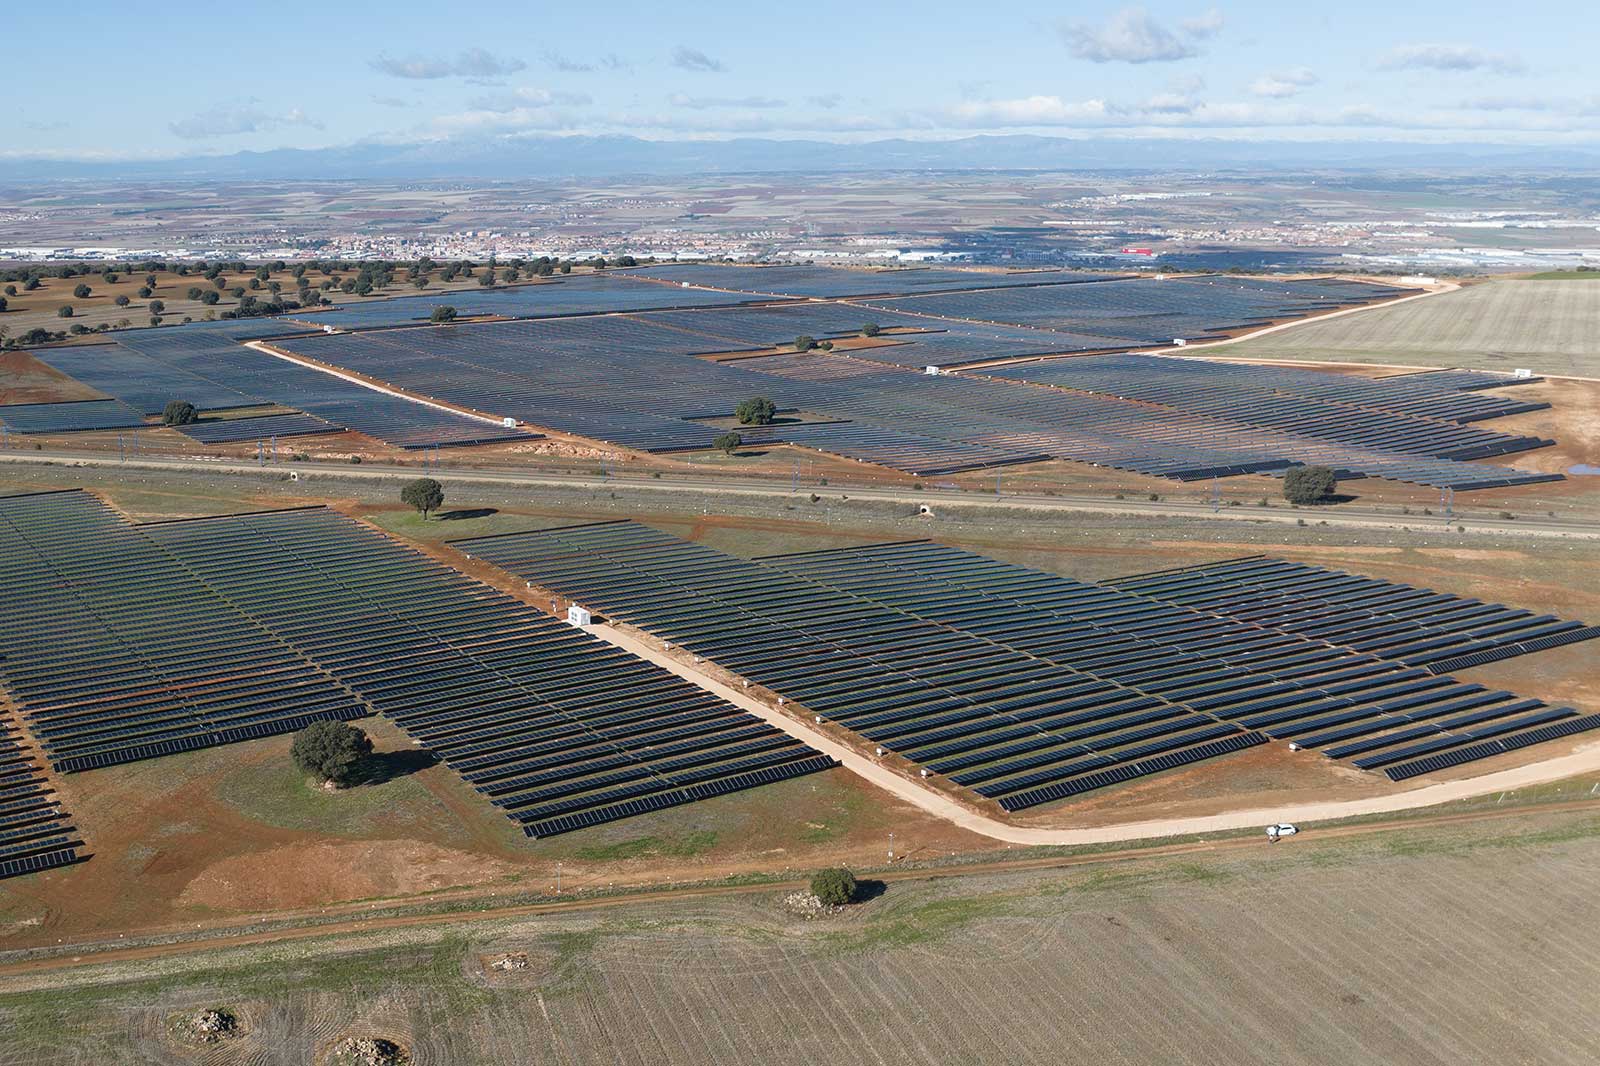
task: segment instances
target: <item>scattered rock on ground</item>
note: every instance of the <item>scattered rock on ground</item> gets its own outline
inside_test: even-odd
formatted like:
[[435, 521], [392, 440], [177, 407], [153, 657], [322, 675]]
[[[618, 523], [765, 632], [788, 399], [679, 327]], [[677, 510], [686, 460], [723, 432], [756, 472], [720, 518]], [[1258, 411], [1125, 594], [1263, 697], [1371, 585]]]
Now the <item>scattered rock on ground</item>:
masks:
[[529, 963], [526, 953], [518, 953], [510, 953], [502, 956], [490, 963], [490, 967], [495, 970], [508, 972], [528, 969]]
[[783, 897], [782, 902], [786, 909], [801, 917], [810, 919], [836, 915], [844, 911], [843, 907], [826, 905], [815, 895], [809, 892], [798, 891]]
[[232, 1035], [237, 1031], [238, 1025], [237, 1018], [230, 1011], [220, 1008], [206, 1008], [183, 1018], [179, 1026], [185, 1035], [195, 1041], [203, 1043], [213, 1043]]
[[335, 1050], [334, 1059], [336, 1063], [354, 1066], [403, 1066], [407, 1059], [402, 1048], [393, 1042], [382, 1038], [353, 1038], [343, 1041]]

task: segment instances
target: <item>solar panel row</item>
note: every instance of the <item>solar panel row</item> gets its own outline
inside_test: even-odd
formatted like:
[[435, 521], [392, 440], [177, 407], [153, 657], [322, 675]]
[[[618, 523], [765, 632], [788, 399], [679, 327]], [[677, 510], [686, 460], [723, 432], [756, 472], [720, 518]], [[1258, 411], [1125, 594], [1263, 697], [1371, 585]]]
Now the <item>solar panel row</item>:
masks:
[[[336, 429], [350, 429], [407, 449], [538, 439], [538, 435], [519, 429], [505, 429], [492, 423], [413, 402], [239, 344], [233, 334], [240, 330], [268, 335], [269, 323], [227, 323], [132, 332], [121, 342], [148, 359], [181, 373], [227, 384], [232, 389], [260, 403], [271, 403], [298, 410]], [[278, 322], [275, 333], [283, 333], [285, 326]]]
[[[905, 755], [1017, 810], [1043, 785], [1114, 765], [1120, 766], [1242, 733], [1240, 728], [1182, 705], [1150, 697], [1129, 686], [917, 615], [900, 606], [786, 572], [777, 565], [734, 559], [628, 522], [461, 541], [462, 549], [633, 623], [790, 698], [886, 749]], [[986, 765], [965, 773], [948, 757], [987, 747]]]
[[[1329, 437], [1234, 419], [1099, 395], [1025, 387], [1005, 381], [916, 375], [854, 359], [794, 354], [713, 363], [696, 357], [725, 315], [738, 315], [746, 328], [768, 308], [477, 325], [290, 339], [279, 343], [298, 354], [387, 382], [419, 395], [557, 430], [651, 451], [706, 448], [720, 431], [689, 420], [725, 415], [750, 395], [772, 394], [783, 408], [820, 412], [855, 424], [785, 429], [778, 436], [840, 455], [924, 475], [1056, 457], [1187, 480], [1285, 468], [1298, 463], [1325, 463], [1353, 477], [1370, 475], [1459, 488], [1520, 483], [1557, 477], [1437, 458], [1415, 450], [1420, 435], [1396, 432], [1393, 416], [1339, 408]], [[1414, 419], [1415, 425], [1471, 454], [1543, 443]], [[1382, 426], [1378, 434], [1346, 426], [1351, 417]], [[844, 316], [824, 324], [849, 325]]]
[[1510, 735], [1574, 713], [1441, 676], [1386, 655], [1389, 645], [1365, 650], [1107, 586], [1080, 583], [931, 544], [884, 545], [754, 560], [737, 559], [631, 523], [602, 524], [462, 541], [458, 546], [556, 592], [635, 624], [768, 688], [1012, 810], [1134, 775], [1134, 764], [1177, 765], [1174, 754], [1218, 743], [1217, 753], [1258, 742], [1244, 738], [1259, 731], [1310, 746], [1368, 738], [1362, 751], [1393, 748], [1427, 734], [1431, 749], [1468, 745], [1490, 732]]
[[1331, 569], [1269, 558], [1253, 557], [1124, 578], [1112, 583], [1115, 587], [1147, 597], [1233, 617], [1249, 623], [1297, 633], [1441, 673], [1600, 636], [1600, 627]]
[[1543, 447], [1553, 442], [1540, 438], [1493, 433], [1464, 426], [1461, 422], [1520, 413], [1546, 406], [1458, 392], [1420, 393], [1414, 389], [1387, 390], [1374, 380], [1294, 372], [1276, 378], [1269, 368], [1235, 366], [1204, 360], [1127, 354], [1064, 360], [994, 370], [993, 377], [1052, 384], [1059, 387], [1151, 403], [1264, 428], [1285, 430], [1361, 446], [1463, 461]]
[[[7, 648], [0, 673], [56, 769], [81, 770], [297, 729], [314, 720], [384, 713], [445, 760], [534, 837], [820, 770], [833, 763], [790, 736], [667, 672], [588, 636], [347, 519], [319, 508], [134, 525], [81, 491], [0, 497], [0, 643]], [[4, 861], [4, 817], [0, 806], [0, 861]]]
[[297, 729], [316, 719], [357, 717], [367, 713], [358, 700], [323, 671], [277, 639], [94, 498], [80, 491], [0, 497], [0, 607], [0, 643], [7, 649], [0, 668], [33, 735], [56, 771], [70, 772]]
[[78, 849], [83, 846], [83, 841], [23, 742], [21, 732], [9, 717], [0, 714], [0, 879], [79, 861]]
[[649, 795], [655, 807], [693, 801], [693, 786], [745, 780], [763, 770], [766, 778], [804, 774], [830, 764], [810, 748], [669, 673], [556, 621], [332, 512], [321, 509], [208, 519], [141, 527], [160, 545], [445, 761], [535, 837], [637, 813], [625, 801]]
[[1085, 283], [1112, 280], [1118, 275], [1048, 270], [1005, 272], [919, 268], [882, 270], [852, 269], [806, 265], [745, 266], [714, 264], [666, 264], [620, 269], [621, 274], [733, 291], [811, 298], [830, 298], [1021, 286]]
[[11, 431], [22, 433], [55, 433], [143, 427], [146, 423], [138, 411], [116, 400], [87, 400], [69, 402], [7, 405], [0, 406], [0, 425]]
[[701, 307], [734, 306], [773, 299], [768, 296], [723, 293], [651, 282], [643, 279], [609, 275], [584, 275], [546, 282], [473, 290], [457, 290], [430, 296], [404, 297], [293, 312], [295, 320], [345, 329], [362, 329], [415, 324], [429, 319], [436, 307], [449, 305], [462, 317], [489, 316], [532, 318], [601, 314], [623, 311]]
[[198, 421], [178, 428], [179, 432], [201, 443], [223, 443], [314, 435], [343, 432], [343, 427], [335, 426], [317, 417], [304, 414], [280, 414], [255, 417]]
[[872, 302], [886, 309], [935, 315], [946, 318], [1085, 333], [1112, 338], [1116, 346], [1163, 346], [1177, 339], [1201, 340], [1232, 330], [1399, 295], [1405, 291], [1389, 287], [1331, 283], [1327, 280], [1270, 280], [1213, 276], [1160, 279], [1136, 278], [1091, 285], [1055, 285], [911, 296]]

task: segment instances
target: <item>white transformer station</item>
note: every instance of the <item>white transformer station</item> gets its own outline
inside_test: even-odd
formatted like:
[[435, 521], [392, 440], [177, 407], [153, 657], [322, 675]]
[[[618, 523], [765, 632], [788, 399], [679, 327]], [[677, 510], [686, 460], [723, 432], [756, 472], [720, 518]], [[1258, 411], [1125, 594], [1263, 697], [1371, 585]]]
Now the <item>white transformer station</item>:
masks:
[[567, 621], [570, 625], [581, 628], [589, 626], [593, 620], [590, 611], [580, 606], [574, 604], [569, 606], [567, 613]]

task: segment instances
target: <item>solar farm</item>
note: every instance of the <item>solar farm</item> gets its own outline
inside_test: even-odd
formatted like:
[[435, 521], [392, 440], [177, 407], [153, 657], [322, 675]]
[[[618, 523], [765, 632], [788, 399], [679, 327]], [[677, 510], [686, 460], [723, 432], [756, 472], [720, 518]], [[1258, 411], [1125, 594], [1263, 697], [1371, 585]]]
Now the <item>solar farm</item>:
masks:
[[[1155, 351], [1411, 294], [1411, 290], [1338, 278], [1279, 280], [1216, 276], [1157, 278], [1050, 271], [995, 272], [677, 265], [450, 295], [463, 321], [437, 327], [425, 321], [437, 300], [411, 297], [304, 313], [301, 318], [210, 323], [118, 334], [114, 344], [40, 350], [44, 363], [108, 396], [108, 400], [0, 406], [0, 426], [22, 435], [149, 427], [167, 401], [184, 398], [202, 411], [201, 421], [179, 431], [203, 445], [352, 433], [404, 450], [530, 442], [552, 434], [651, 454], [709, 451], [733, 407], [753, 395], [770, 396], [791, 419], [745, 430], [747, 443], [812, 451], [912, 476], [934, 476], [1058, 460], [1184, 482], [1255, 474], [1277, 476], [1299, 465], [1328, 465], [1343, 479], [1378, 478], [1436, 489], [1467, 491], [1561, 480], [1561, 474], [1506, 466], [1509, 457], [1553, 444], [1547, 436], [1490, 429], [1491, 421], [1549, 407], [1497, 390], [1539, 380], [1479, 372], [1412, 373], [1371, 379], [1298, 368], [1249, 366]], [[831, 348], [794, 351], [795, 337], [809, 337]]]
[[[322, 508], [135, 525], [87, 493], [69, 491], [0, 497], [0, 542], [8, 594], [0, 608], [6, 650], [0, 672], [24, 728], [55, 773], [74, 773], [297, 730], [315, 720], [385, 715], [440, 758], [530, 836], [542, 837], [826, 769], [832, 762], [784, 733], [681, 680]], [[73, 829], [54, 807], [11, 722], [2, 722], [7, 786], [0, 816], [0, 869], [12, 874], [75, 859]]]
[[1600, 727], [1600, 717], [1456, 680], [1443, 672], [1600, 636], [1600, 627], [1295, 564], [1255, 559], [1094, 585], [923, 542], [743, 560], [627, 521], [462, 541], [457, 546], [541, 587], [698, 655], [916, 765], [924, 778], [944, 779], [1013, 812], [1281, 739], [1397, 781]]

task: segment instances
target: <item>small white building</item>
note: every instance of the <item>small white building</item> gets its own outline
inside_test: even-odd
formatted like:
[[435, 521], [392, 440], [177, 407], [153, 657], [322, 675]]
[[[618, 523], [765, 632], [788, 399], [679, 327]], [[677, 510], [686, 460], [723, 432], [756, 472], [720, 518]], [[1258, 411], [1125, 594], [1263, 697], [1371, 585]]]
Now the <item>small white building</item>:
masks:
[[590, 611], [580, 606], [574, 604], [569, 606], [567, 613], [567, 623], [580, 629], [589, 626], [592, 622], [592, 617]]

